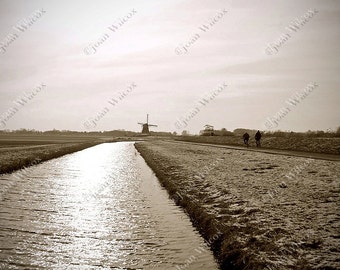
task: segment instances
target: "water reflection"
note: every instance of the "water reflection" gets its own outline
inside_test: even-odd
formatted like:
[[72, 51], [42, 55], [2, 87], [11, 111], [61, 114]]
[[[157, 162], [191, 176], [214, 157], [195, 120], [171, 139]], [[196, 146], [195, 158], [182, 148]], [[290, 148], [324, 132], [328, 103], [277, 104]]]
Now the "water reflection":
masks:
[[0, 225], [0, 262], [6, 267], [12, 266], [17, 269], [45, 267], [49, 269], [176, 269], [175, 266], [185, 262], [192, 254], [198, 258], [184, 269], [217, 269], [210, 251], [206, 250], [198, 256], [194, 249], [204, 244], [180, 209], [169, 200], [167, 194], [161, 187], [151, 171], [136, 151], [132, 143], [116, 143], [101, 145], [38, 165], [28, 170], [26, 179], [21, 179], [6, 194], [1, 202]]

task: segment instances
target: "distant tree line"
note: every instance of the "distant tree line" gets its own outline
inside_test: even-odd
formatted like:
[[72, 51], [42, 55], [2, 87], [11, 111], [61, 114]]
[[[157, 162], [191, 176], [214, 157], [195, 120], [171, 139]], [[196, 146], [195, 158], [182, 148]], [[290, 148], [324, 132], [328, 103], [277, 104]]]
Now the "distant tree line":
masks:
[[[0, 130], [0, 134], [6, 134], [29, 135], [67, 135], [90, 136], [102, 136], [123, 137], [139, 136], [142, 134], [139, 132], [127, 131], [123, 130], [101, 131], [77, 131], [63, 130], [59, 130], [55, 129], [46, 131], [39, 131], [32, 129], [27, 129], [21, 128], [23, 129], [15, 130]], [[172, 136], [171, 132], [151, 132], [150, 135], [157, 136]]]

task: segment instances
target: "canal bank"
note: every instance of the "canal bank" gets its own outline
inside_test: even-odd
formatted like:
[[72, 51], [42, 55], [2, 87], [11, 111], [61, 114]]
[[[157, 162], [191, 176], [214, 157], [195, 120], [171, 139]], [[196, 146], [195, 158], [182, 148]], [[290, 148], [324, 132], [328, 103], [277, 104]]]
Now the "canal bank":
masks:
[[339, 183], [340, 169], [337, 162], [310, 159], [263, 153], [258, 153], [196, 145], [182, 145], [170, 142], [155, 141], [134, 144], [176, 203], [184, 208], [199, 231], [209, 244], [220, 264], [222, 269], [335, 269], [339, 267], [338, 256], [339, 258], [337, 231], [337, 211], [339, 203]]

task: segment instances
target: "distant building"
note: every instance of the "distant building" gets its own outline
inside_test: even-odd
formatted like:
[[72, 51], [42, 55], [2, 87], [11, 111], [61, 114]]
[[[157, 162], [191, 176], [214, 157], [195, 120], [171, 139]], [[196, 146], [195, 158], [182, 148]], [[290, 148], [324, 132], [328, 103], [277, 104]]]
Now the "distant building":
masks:
[[204, 128], [205, 129], [200, 131], [200, 136], [213, 136], [215, 135], [215, 131], [213, 126], [209, 125], [205, 125]]

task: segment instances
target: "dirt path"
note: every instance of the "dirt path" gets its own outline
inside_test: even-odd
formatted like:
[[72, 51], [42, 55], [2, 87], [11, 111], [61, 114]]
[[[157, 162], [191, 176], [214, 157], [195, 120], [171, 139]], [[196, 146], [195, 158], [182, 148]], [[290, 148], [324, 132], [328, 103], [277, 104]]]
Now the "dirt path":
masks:
[[203, 143], [190, 142], [182, 141], [168, 141], [171, 142], [181, 143], [188, 144], [193, 144], [207, 146], [221, 148], [238, 150], [247, 151], [261, 152], [264, 153], [278, 155], [283, 155], [301, 157], [317, 159], [333, 161], [340, 161], [340, 155], [330, 154], [321, 153], [305, 152], [300, 151], [282, 150], [278, 149], [258, 148], [249, 148], [237, 146], [223, 145]]
[[333, 161], [279, 154], [277, 150], [269, 153], [225, 146], [216, 146], [177, 142], [154, 141], [150, 142], [137, 143], [136, 147], [178, 204], [184, 207], [201, 233], [211, 244], [216, 256], [220, 260], [222, 269], [333, 269], [340, 269], [339, 231], [340, 223], [339, 207], [340, 201], [340, 167], [338, 161]]

